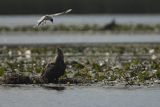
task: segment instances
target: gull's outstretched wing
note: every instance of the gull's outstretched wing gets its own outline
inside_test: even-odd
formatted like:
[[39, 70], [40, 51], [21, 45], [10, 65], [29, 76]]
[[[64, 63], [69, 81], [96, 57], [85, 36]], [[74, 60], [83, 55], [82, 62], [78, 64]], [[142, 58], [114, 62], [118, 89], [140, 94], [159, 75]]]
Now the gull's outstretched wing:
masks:
[[38, 27], [43, 21], [44, 21], [46, 16], [42, 16], [37, 22]]
[[53, 17], [55, 16], [58, 16], [59, 15], [68, 13], [72, 11], [72, 9], [68, 9], [68, 10], [58, 13], [52, 14], [49, 15]]

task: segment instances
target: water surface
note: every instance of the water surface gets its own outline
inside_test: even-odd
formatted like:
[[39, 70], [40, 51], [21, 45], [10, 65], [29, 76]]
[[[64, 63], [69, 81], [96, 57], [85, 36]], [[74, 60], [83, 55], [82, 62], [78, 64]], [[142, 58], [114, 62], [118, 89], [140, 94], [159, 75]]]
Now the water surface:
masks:
[[151, 89], [144, 88], [140, 89], [121, 89], [94, 87], [77, 87], [79, 88], [68, 87], [64, 90], [59, 91], [40, 87], [20, 87], [8, 88], [0, 87], [0, 107], [52, 107], [102, 107], [158, 107], [160, 104], [159, 100], [160, 98], [160, 90], [158, 89], [151, 88]]
[[[69, 25], [74, 24], [94, 24], [103, 25], [110, 22], [114, 19], [115, 19], [117, 23], [126, 24], [135, 24], [139, 23], [144, 24], [159, 24], [160, 22], [160, 15], [152, 15], [154, 14], [148, 15], [140, 15], [135, 14], [129, 15], [118, 14], [112, 15], [107, 14], [85, 15], [72, 15], [69, 14], [60, 16], [54, 18], [54, 24], [65, 24]], [[2, 16], [1, 14], [0, 19], [0, 25], [3, 26], [9, 26], [26, 25], [33, 25], [37, 23], [37, 20], [43, 15], [16, 15]]]
[[103, 34], [97, 33], [84, 33], [86, 34], [80, 33], [43, 33], [23, 33], [25, 34], [19, 33], [11, 33], [7, 34], [0, 34], [0, 44], [12, 44], [10, 45], [19, 44], [64, 44], [81, 43], [160, 43], [160, 35], [158, 34], [109, 34], [101, 33]]

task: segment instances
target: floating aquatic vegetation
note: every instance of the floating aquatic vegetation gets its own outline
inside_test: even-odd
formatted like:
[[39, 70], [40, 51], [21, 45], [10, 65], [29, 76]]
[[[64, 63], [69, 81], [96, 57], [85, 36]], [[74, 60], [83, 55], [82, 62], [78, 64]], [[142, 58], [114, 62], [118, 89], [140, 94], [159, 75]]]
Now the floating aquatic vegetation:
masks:
[[159, 70], [157, 70], [156, 74], [155, 72], [156, 77], [160, 80], [160, 68]]
[[[159, 44], [155, 45], [156, 44], [150, 45], [146, 44], [136, 45], [125, 44], [125, 45], [109, 45], [96, 46], [82, 46], [77, 47], [73, 46], [61, 46], [64, 52], [65, 62], [67, 66], [66, 70], [66, 74], [59, 79], [63, 83], [89, 83], [104, 82], [107, 84], [113, 83], [138, 84], [153, 80], [152, 82], [160, 80], [160, 51]], [[4, 46], [6, 47], [0, 46], [0, 64], [1, 62], [0, 71], [0, 76], [4, 78], [5, 76], [5, 83], [25, 83], [25, 78], [28, 83], [44, 83], [39, 79], [40, 75], [44, 70], [46, 64], [54, 59], [56, 46], [35, 47], [29, 46], [24, 46], [16, 47]], [[150, 56], [154, 55], [157, 57], [153, 60]]]
[[149, 54], [152, 54], [156, 51], [154, 49], [150, 49], [149, 52]]
[[93, 63], [92, 68], [94, 70], [98, 72], [101, 72], [101, 68], [99, 64], [97, 63]]
[[0, 70], [0, 76], [3, 76], [5, 72], [5, 69], [1, 67]]
[[149, 72], [147, 71], [143, 71], [138, 73], [138, 78], [140, 82], [144, 82], [145, 80], [149, 80], [150, 78]]
[[49, 26], [48, 25], [37, 28], [34, 28], [33, 25], [21, 26], [7, 27], [9, 26], [0, 26], [0, 32], [38, 32], [43, 31], [41, 32], [48, 31], [52, 31], [50, 32], [55, 31], [53, 32], [58, 31], [73, 31], [71, 32], [80, 31], [89, 32], [93, 32], [97, 31], [101, 32], [105, 31], [104, 32], [108, 31], [111, 32], [145, 32], [143, 33], [148, 32], [152, 32], [156, 33], [159, 32], [160, 28], [160, 24], [153, 24], [149, 25], [143, 24], [119, 24], [112, 22], [112, 23], [101, 25], [94, 24], [90, 24], [74, 25], [65, 25], [61, 24], [57, 25]]
[[84, 67], [84, 65], [76, 61], [72, 61], [71, 64], [73, 68], [78, 69], [83, 69]]

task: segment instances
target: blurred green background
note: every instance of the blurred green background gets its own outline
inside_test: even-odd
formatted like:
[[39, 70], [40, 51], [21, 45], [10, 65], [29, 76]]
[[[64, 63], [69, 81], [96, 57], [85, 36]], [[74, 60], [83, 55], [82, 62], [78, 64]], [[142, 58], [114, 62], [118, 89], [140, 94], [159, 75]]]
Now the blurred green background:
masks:
[[38, 14], [53, 13], [59, 11], [66, 10], [64, 9], [72, 8], [74, 14], [94, 14], [98, 13], [105, 14], [120, 13], [118, 14], [124, 13], [122, 14], [141, 13], [147, 14], [156, 13], [156, 14], [160, 13], [160, 0], [0, 0], [0, 14]]

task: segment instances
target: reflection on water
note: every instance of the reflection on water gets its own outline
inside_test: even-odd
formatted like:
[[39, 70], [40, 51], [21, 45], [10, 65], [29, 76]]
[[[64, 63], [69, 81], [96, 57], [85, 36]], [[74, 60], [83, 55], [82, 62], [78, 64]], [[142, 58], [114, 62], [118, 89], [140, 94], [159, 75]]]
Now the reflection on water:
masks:
[[46, 85], [42, 86], [44, 89], [53, 90], [62, 91], [66, 89], [64, 86], [44, 86]]
[[40, 87], [26, 86], [19, 88], [21, 87], [16, 87], [8, 89], [5, 89], [7, 88], [1, 86], [0, 89], [0, 107], [52, 107], [50, 106], [59, 107], [120, 107], [118, 106], [127, 107], [158, 107], [160, 104], [159, 100], [160, 98], [160, 90], [158, 89], [148, 89], [144, 88], [138, 89], [120, 89], [108, 88], [104, 88], [96, 87], [98, 88], [90, 87], [77, 87], [73, 88], [69, 87], [66, 87], [66, 89], [62, 91], [57, 91], [53, 89], [48, 89]]

